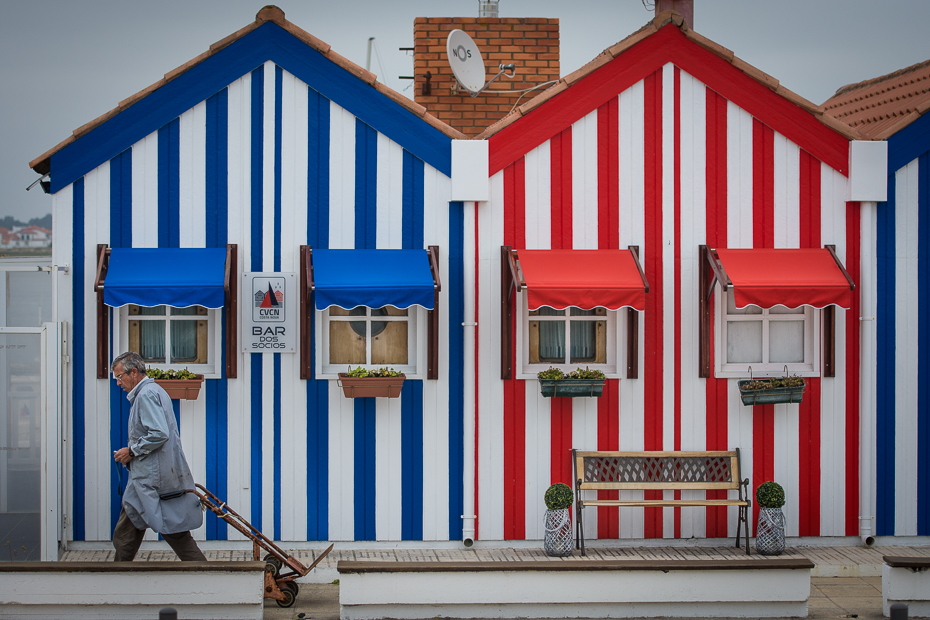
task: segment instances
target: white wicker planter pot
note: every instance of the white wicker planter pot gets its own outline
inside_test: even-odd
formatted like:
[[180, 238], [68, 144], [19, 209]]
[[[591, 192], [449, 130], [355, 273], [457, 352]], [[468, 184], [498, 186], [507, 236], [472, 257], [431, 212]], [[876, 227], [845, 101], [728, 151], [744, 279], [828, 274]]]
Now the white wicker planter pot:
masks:
[[547, 510], [545, 518], [545, 533], [544, 548], [547, 555], [557, 557], [563, 557], [571, 555], [574, 549], [574, 544], [572, 526], [570, 515], [570, 509]]
[[781, 508], [772, 508], [760, 507], [757, 527], [756, 546], [757, 552], [764, 555], [779, 555], [785, 550], [785, 519]]

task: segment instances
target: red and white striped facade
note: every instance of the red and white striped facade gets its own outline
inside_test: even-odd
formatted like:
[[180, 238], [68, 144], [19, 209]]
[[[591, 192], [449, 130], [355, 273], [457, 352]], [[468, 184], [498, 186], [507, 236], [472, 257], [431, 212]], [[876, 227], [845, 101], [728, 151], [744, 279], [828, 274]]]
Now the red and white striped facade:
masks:
[[[661, 63], [596, 100], [609, 87], [600, 69], [490, 138], [491, 180], [490, 201], [477, 203], [473, 230], [476, 253], [476, 490], [477, 538], [491, 541], [543, 538], [543, 493], [552, 482], [572, 483], [570, 450], [742, 450], [742, 476], [750, 478], [752, 490], [763, 481], [776, 480], [785, 487], [788, 536], [842, 536], [859, 534], [859, 335], [858, 307], [836, 311], [836, 377], [810, 379], [803, 404], [747, 407], [740, 403], [736, 380], [698, 378], [698, 246], [741, 248], [819, 248], [832, 243], [851, 276], [858, 283], [860, 258], [860, 208], [846, 201], [847, 174], [812, 156], [824, 143], [800, 144], [773, 127], [794, 127], [782, 118], [768, 119], [765, 102], [750, 91], [741, 107], [739, 88], [752, 79], [704, 71], [703, 81], [687, 70], [696, 61], [676, 62], [673, 50], [670, 60]], [[650, 288], [639, 324], [639, 379], [609, 379], [602, 398], [553, 399], [541, 397], [536, 380], [501, 380], [500, 246], [531, 249], [609, 249], [637, 245]], [[603, 538], [728, 538], [736, 534], [736, 510], [695, 508], [655, 509], [602, 507], [585, 511], [585, 530]], [[613, 62], [633, 65], [645, 53], [635, 47]], [[562, 103], [575, 92], [587, 98], [590, 110]], [[514, 153], [510, 138], [523, 133], [530, 148]], [[790, 106], [772, 111], [779, 116], [784, 108], [806, 123], [811, 114]], [[774, 99], [783, 97], [763, 88]]]

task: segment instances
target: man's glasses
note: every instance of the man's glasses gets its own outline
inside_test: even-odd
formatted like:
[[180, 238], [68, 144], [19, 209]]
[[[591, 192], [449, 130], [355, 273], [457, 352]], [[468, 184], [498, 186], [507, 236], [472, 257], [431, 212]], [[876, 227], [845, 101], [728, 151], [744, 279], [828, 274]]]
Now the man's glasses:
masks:
[[128, 374], [132, 372], [130, 371], [125, 371], [122, 373], [118, 374], [114, 374], [114, 377], [118, 382], [122, 379], [120, 378], [126, 374]]

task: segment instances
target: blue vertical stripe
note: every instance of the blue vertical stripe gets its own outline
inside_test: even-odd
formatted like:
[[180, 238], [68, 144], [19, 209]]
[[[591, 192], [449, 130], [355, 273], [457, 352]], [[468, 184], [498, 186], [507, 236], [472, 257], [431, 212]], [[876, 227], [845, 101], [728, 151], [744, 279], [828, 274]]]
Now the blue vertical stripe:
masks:
[[251, 201], [251, 250], [250, 271], [262, 271], [263, 246], [263, 152], [264, 92], [264, 67], [260, 66], [251, 73]]
[[[127, 248], [132, 247], [132, 148], [124, 151], [110, 162], [110, 245], [114, 247]], [[108, 381], [110, 389], [110, 432], [111, 450], [115, 451], [128, 444], [128, 431], [129, 403], [122, 390], [111, 377]], [[129, 472], [124, 468], [119, 472], [114, 460], [111, 470], [111, 529], [115, 526], [121, 507], [121, 500], [118, 489], [123, 488]], [[113, 335], [113, 312], [109, 312], [108, 330]], [[108, 351], [109, 358], [112, 359], [112, 351]], [[112, 348], [112, 337], [108, 340]], [[122, 475], [123, 482], [118, 478]]]
[[375, 449], [376, 439], [375, 426], [376, 398], [354, 398], [354, 448], [355, 458], [354, 481], [354, 540], [376, 540], [375, 518], [376, 512], [376, 490], [375, 486], [376, 468]]
[[917, 535], [924, 536], [930, 534], [930, 395], [928, 391], [930, 383], [930, 156], [925, 152], [918, 159], [918, 334], [919, 342], [918, 378], [917, 385], [918, 393], [917, 428]]
[[876, 369], [876, 535], [894, 535], [895, 515], [895, 370], [896, 308], [895, 293], [895, 177], [893, 173], [889, 177], [888, 202], [877, 204], [877, 250]]
[[355, 249], [376, 249], [377, 229], [377, 132], [361, 121], [356, 119], [355, 145], [356, 149], [355, 174]]
[[[251, 271], [261, 271], [263, 267], [263, 174], [264, 66], [261, 66], [251, 72], [251, 246], [250, 267]], [[262, 450], [262, 354], [253, 352], [250, 356], [251, 366], [251, 505], [251, 524], [260, 531], [262, 527], [262, 473], [264, 460]], [[249, 296], [252, 291], [246, 291], [247, 303], [252, 301]]]
[[132, 247], [132, 148], [122, 152], [110, 161], [110, 247], [127, 248]]
[[[372, 540], [376, 539], [375, 522], [375, 488], [374, 482], [376, 467], [375, 414], [376, 406], [374, 398], [355, 398], [355, 413], [354, 441], [355, 449], [355, 540]], [[377, 221], [377, 132], [356, 118], [355, 152], [355, 248], [360, 249], [376, 249]]]
[[73, 509], [72, 536], [77, 542], [85, 539], [85, 377], [89, 376], [85, 368], [85, 341], [84, 337], [85, 315], [84, 295], [85, 259], [85, 213], [84, 178], [80, 177], [72, 184], [72, 287], [73, 323], [72, 346], [73, 350], [71, 382], [73, 386], [72, 399], [72, 459]]
[[[281, 267], [282, 185], [282, 153], [283, 71], [280, 66], [275, 66], [275, 77], [274, 174], [274, 224], [273, 239], [274, 247], [274, 272], [281, 272]], [[273, 410], [274, 428], [274, 456], [273, 460], [274, 472], [274, 517], [275, 539], [280, 540], [281, 531], [281, 353], [274, 353], [274, 406]]]
[[262, 436], [263, 432], [262, 425], [262, 354], [250, 354], [252, 380], [250, 393], [251, 431], [250, 435], [251, 441], [251, 524], [258, 530], [262, 530]]
[[[205, 197], [205, 247], [225, 247], [228, 236], [228, 90], [224, 89], [208, 99], [206, 104]], [[228, 381], [223, 375], [220, 379], [205, 380], [206, 418], [206, 477], [205, 486], [221, 499], [227, 499], [228, 490]], [[208, 540], [228, 540], [228, 524], [211, 512], [206, 513], [206, 536]], [[220, 311], [221, 329], [221, 355], [218, 362], [225, 371], [226, 356], [238, 353], [226, 350], [226, 315], [229, 307], [225, 307]]]
[[177, 118], [158, 130], [158, 164], [157, 168], [158, 184], [158, 247], [164, 247], [175, 248], [179, 247], [179, 206], [180, 202], [179, 185], [180, 172], [179, 151], [179, 119]]
[[[317, 343], [314, 322], [311, 321], [311, 375], [306, 382], [307, 398], [307, 540], [328, 540], [329, 485], [328, 481], [329, 430], [328, 419], [328, 381], [316, 380], [315, 354]], [[328, 248], [329, 232], [329, 183], [330, 101], [313, 90], [308, 88], [308, 199], [307, 240], [311, 248]], [[313, 313], [312, 299], [306, 302]]]
[[206, 247], [224, 247], [228, 241], [228, 89], [224, 89], [206, 101], [206, 137], [205, 170], [206, 178], [205, 201]]
[[404, 149], [403, 153], [402, 212], [402, 248], [407, 249], [420, 249], [424, 247], [424, 234], [423, 229], [424, 211], [424, 162]]
[[449, 370], [449, 404], [449, 536], [450, 540], [461, 540], [463, 529], [462, 518], [464, 507], [464, 408], [464, 300], [466, 292], [464, 288], [464, 208], [462, 202], [450, 202], [449, 207], [449, 236], [448, 281], [446, 285], [448, 294]]
[[423, 380], [408, 380], [403, 383], [401, 398], [401, 516], [402, 540], [422, 540], [423, 536]]

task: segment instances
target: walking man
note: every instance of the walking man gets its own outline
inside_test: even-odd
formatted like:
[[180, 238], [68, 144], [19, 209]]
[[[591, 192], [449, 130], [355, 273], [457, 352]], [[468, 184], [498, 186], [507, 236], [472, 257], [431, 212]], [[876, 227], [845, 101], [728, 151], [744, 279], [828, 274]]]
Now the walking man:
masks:
[[182, 449], [171, 401], [165, 390], [148, 377], [143, 359], [136, 352], [126, 352], [115, 358], [111, 367], [114, 377], [122, 389], [128, 392], [127, 397], [131, 404], [128, 428], [128, 445], [114, 452], [114, 459], [129, 469], [129, 478], [122, 500], [122, 509], [113, 534], [116, 561], [132, 561], [142, 543], [146, 529], [150, 528], [162, 535], [182, 561], [207, 561], [189, 531], [202, 525], [203, 516], [197, 497], [184, 491], [194, 488], [194, 481]]

